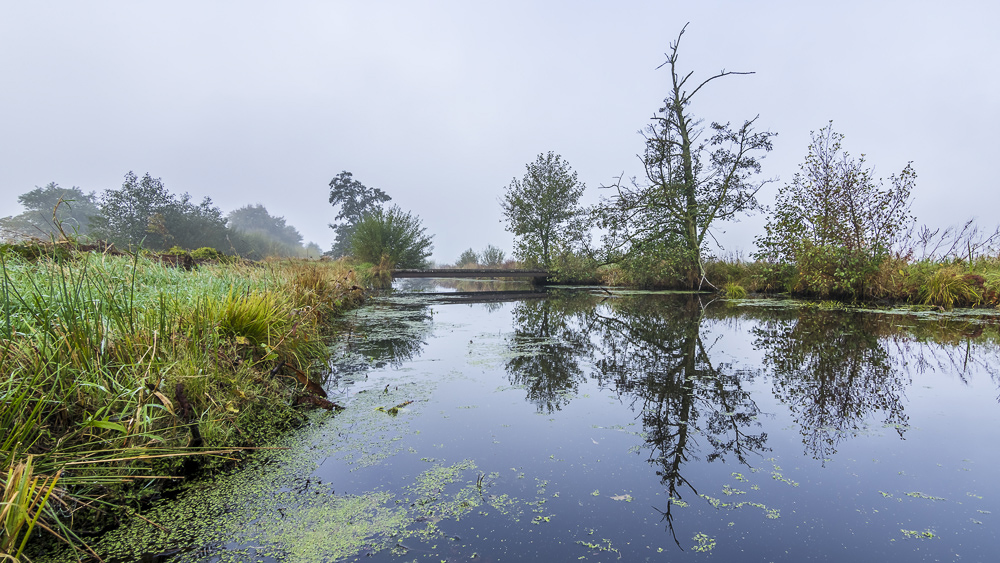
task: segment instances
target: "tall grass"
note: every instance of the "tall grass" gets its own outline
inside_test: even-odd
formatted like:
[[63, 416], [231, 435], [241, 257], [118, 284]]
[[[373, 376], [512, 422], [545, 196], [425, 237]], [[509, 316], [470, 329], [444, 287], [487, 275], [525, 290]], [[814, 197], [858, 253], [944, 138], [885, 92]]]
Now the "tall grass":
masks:
[[[325, 365], [324, 322], [361, 299], [353, 273], [341, 263], [273, 262], [258, 264], [205, 265], [189, 272], [137, 256], [110, 256], [90, 253], [35, 257], [0, 251], [0, 297], [4, 306], [0, 325], [0, 417], [0, 488], [30, 510], [19, 512], [8, 503], [6, 516], [30, 514], [30, 518], [0, 529], [0, 552], [16, 557], [36, 522], [71, 541], [75, 526], [93, 516], [94, 509], [113, 510], [114, 498], [134, 483], [172, 476], [179, 467], [169, 456], [188, 456], [195, 431], [205, 447], [196, 452], [220, 455], [255, 441], [242, 430], [265, 411], [291, 410], [291, 392], [284, 379], [271, 376], [279, 361], [318, 380]], [[36, 495], [48, 487], [44, 502]], [[29, 489], [35, 497], [25, 504]]]

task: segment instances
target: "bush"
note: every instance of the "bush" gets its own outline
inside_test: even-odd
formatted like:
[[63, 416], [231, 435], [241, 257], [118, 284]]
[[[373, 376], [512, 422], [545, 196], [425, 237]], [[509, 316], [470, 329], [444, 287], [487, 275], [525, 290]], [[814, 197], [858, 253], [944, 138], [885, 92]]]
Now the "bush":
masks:
[[920, 295], [924, 304], [940, 306], [946, 309], [951, 309], [955, 305], [978, 305], [982, 300], [983, 277], [970, 274], [962, 275], [958, 266], [948, 266], [940, 269], [931, 275], [921, 290]]
[[480, 259], [477, 253], [471, 248], [469, 248], [461, 253], [461, 254], [456, 262], [456, 266], [461, 268], [462, 267], [477, 265], [479, 264]]
[[833, 245], [814, 245], [807, 242], [801, 246], [796, 264], [798, 278], [793, 290], [800, 293], [824, 298], [834, 296], [864, 297], [869, 294], [866, 290], [879, 271], [879, 266], [885, 257], [873, 256], [866, 252]]
[[214, 248], [210, 247], [201, 247], [191, 252], [191, 257], [200, 260], [220, 260], [224, 255]]
[[357, 225], [352, 238], [352, 254], [361, 261], [376, 264], [385, 262], [384, 256], [397, 268], [425, 268], [432, 249], [432, 236], [427, 234], [419, 218], [401, 210], [397, 205], [386, 209], [379, 208], [365, 215]]
[[745, 288], [735, 282], [727, 282], [723, 287], [723, 292], [728, 299], [744, 299], [747, 295]]
[[480, 256], [480, 263], [486, 267], [495, 268], [501, 265], [505, 259], [505, 254], [503, 250], [492, 245], [488, 245], [482, 252]]

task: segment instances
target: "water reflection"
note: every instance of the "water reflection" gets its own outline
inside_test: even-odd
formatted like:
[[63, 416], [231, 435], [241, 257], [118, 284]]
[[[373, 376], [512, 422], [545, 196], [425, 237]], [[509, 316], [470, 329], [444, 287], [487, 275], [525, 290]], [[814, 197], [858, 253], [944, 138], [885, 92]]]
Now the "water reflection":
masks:
[[514, 309], [514, 332], [509, 344], [513, 356], [505, 366], [511, 381], [526, 388], [527, 398], [542, 412], [553, 412], [572, 400], [578, 385], [587, 377], [583, 364], [590, 364], [591, 376], [603, 386], [612, 388], [639, 413], [649, 451], [648, 462], [654, 465], [671, 499], [662, 513], [671, 531], [673, 527], [671, 508], [673, 499], [683, 499], [684, 489], [698, 494], [696, 486], [684, 476], [685, 465], [702, 457], [709, 462], [730, 458], [747, 465], [749, 455], [766, 451], [767, 433], [758, 430], [760, 410], [744, 386], [754, 378], [752, 373], [734, 370], [730, 364], [714, 360], [703, 338], [704, 309], [698, 297], [690, 295], [652, 298], [646, 295], [598, 301], [597, 297], [587, 294], [573, 294], [531, 302], [520, 302]]
[[397, 367], [419, 356], [426, 344], [427, 340], [433, 329], [433, 317], [430, 303], [408, 297], [383, 297], [377, 303], [346, 316], [337, 323], [337, 331], [344, 336], [337, 343], [338, 350], [330, 363], [329, 379], [335, 384], [350, 383], [366, 376], [369, 369], [380, 369], [388, 366]]
[[764, 367], [772, 375], [774, 395], [790, 409], [802, 435], [806, 453], [822, 461], [833, 456], [842, 440], [867, 430], [870, 419], [878, 419], [883, 425], [894, 427], [902, 438], [909, 422], [904, 410], [905, 391], [910, 382], [909, 376], [894, 361], [885, 345], [888, 341], [880, 337], [886, 325], [875, 315], [802, 309], [793, 318], [766, 320], [752, 330], [754, 347], [765, 352]]
[[544, 299], [520, 301], [513, 307], [513, 332], [507, 341], [512, 354], [504, 366], [512, 384], [522, 386], [527, 392], [527, 400], [536, 406], [539, 412], [549, 413], [559, 410], [573, 398], [579, 385], [587, 378], [582, 364], [591, 356], [593, 347], [588, 328], [583, 322], [595, 306], [596, 300], [591, 294], [577, 292]]
[[734, 370], [731, 364], [713, 359], [711, 341], [707, 346], [704, 337], [705, 310], [698, 296], [682, 296], [671, 299], [654, 299], [639, 296], [615, 300], [611, 306], [594, 310], [592, 324], [599, 359], [595, 364], [594, 377], [631, 400], [641, 419], [650, 451], [648, 461], [654, 464], [670, 499], [661, 514], [673, 533], [672, 505], [675, 499], [682, 499], [685, 489], [698, 495], [697, 485], [685, 476], [686, 465], [702, 457], [709, 462], [731, 458], [741, 464], [750, 466], [749, 456], [766, 451], [767, 433], [760, 430], [760, 410], [744, 385], [752, 381], [753, 373]]
[[[816, 306], [792, 303], [737, 307], [721, 301], [706, 304], [696, 295], [640, 295], [608, 297], [581, 293], [561, 293], [545, 299], [519, 302], [513, 307], [513, 332], [508, 341], [509, 357], [504, 365], [510, 381], [526, 390], [527, 400], [541, 412], [550, 413], [566, 406], [588, 378], [617, 393], [642, 423], [648, 456], [670, 499], [661, 512], [669, 530], [674, 531], [672, 504], [690, 493], [699, 494], [696, 463], [726, 460], [751, 467], [769, 455], [768, 437], [760, 420], [775, 413], [763, 413], [750, 392], [756, 380], [767, 378], [776, 401], [786, 406], [799, 431], [806, 454], [824, 463], [834, 456], [844, 441], [887, 426], [903, 440], [910, 427], [905, 408], [913, 370], [939, 370], [963, 378], [965, 373], [984, 371], [1000, 383], [997, 328], [982, 320], [974, 322], [943, 319], [932, 322], [909, 315], [822, 309]], [[762, 361], [751, 368], [736, 368], [716, 345], [724, 334], [748, 334], [753, 348], [761, 353]]]

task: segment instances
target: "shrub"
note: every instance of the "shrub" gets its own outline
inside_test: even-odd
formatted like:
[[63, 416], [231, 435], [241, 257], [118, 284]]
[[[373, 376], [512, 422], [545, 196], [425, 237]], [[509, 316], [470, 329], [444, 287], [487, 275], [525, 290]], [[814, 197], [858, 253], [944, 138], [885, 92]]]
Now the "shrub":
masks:
[[735, 282], [728, 282], [723, 287], [723, 292], [728, 299], [744, 299], [747, 295], [747, 291], [742, 286]]
[[200, 260], [220, 260], [224, 255], [214, 248], [208, 247], [201, 247], [191, 252], [192, 258]]
[[492, 268], [497, 267], [503, 263], [505, 259], [505, 254], [503, 250], [492, 245], [488, 245], [481, 253], [479, 262], [485, 266]]
[[930, 276], [921, 290], [920, 295], [924, 304], [935, 305], [950, 309], [956, 304], [975, 305], [982, 301], [982, 277], [973, 275], [960, 275], [960, 269], [956, 266], [949, 266], [940, 269]]
[[385, 209], [380, 208], [365, 215], [357, 225], [352, 240], [352, 254], [362, 261], [374, 264], [383, 262], [383, 256], [387, 256], [388, 261], [400, 268], [420, 268], [425, 267], [432, 250], [432, 236], [427, 234], [419, 218], [401, 210], [397, 205]]
[[456, 262], [456, 266], [461, 268], [462, 267], [478, 265], [480, 259], [477, 253], [471, 248], [469, 248], [461, 253], [461, 254]]

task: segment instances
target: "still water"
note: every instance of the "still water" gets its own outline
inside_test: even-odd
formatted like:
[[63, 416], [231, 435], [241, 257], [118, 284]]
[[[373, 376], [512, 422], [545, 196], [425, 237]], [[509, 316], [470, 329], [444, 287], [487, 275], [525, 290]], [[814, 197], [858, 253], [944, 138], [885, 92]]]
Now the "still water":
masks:
[[318, 413], [277, 450], [236, 474], [207, 484], [185, 498], [148, 515], [162, 530], [140, 523], [103, 542], [109, 554], [176, 549], [176, 561], [752, 561], [996, 561], [1000, 510], [1000, 332], [996, 313], [859, 310], [783, 300], [724, 300], [690, 294], [607, 291], [583, 288], [510, 298], [400, 293], [378, 299], [344, 319], [328, 386], [331, 399], [348, 408], [337, 415]]

